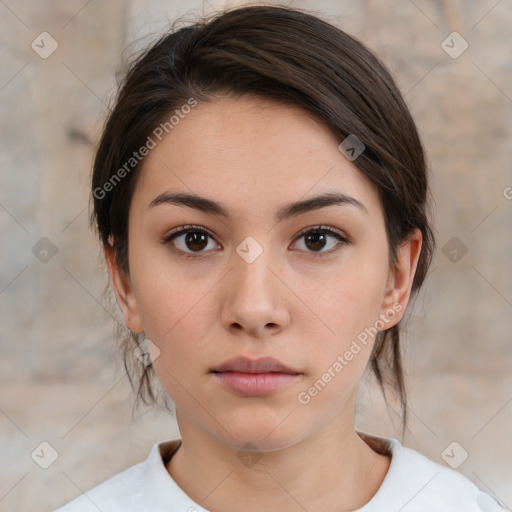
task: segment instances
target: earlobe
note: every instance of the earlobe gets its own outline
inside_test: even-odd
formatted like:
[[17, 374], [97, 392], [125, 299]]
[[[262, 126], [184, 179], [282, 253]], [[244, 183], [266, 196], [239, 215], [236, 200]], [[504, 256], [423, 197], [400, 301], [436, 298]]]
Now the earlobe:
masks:
[[[390, 320], [384, 329], [388, 329], [399, 322], [404, 315], [409, 300], [422, 246], [422, 235], [420, 229], [415, 229], [402, 245], [398, 249], [397, 260], [394, 268], [390, 269], [390, 273], [387, 288], [383, 302], [381, 316], [383, 315]], [[393, 309], [393, 315], [388, 315], [389, 311]]]
[[117, 263], [114, 249], [110, 245], [103, 248], [111, 282], [114, 289], [117, 303], [122, 312], [126, 327], [131, 331], [135, 333], [143, 333], [143, 329], [133, 288], [130, 278], [122, 269], [120, 269]]

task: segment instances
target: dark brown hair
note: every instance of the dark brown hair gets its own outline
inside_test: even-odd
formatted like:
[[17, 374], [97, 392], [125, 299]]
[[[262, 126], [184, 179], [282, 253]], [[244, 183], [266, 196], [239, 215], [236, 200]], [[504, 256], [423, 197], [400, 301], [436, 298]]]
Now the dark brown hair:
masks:
[[[429, 192], [424, 152], [412, 117], [391, 76], [377, 57], [353, 37], [320, 18], [305, 11], [278, 6], [246, 6], [217, 14], [165, 35], [133, 60], [120, 86], [118, 96], [106, 122], [94, 163], [92, 182], [93, 204], [92, 223], [96, 225], [102, 245], [113, 249], [119, 267], [129, 274], [128, 247], [128, 216], [131, 199], [141, 167], [137, 151], [147, 143], [156, 127], [169, 121], [174, 112], [178, 115], [182, 106], [194, 101], [212, 101], [222, 95], [236, 96], [251, 94], [293, 105], [310, 112], [342, 140], [353, 134], [365, 145], [364, 151], [353, 163], [377, 188], [384, 213], [391, 266], [396, 262], [397, 248], [418, 227], [424, 238], [412, 291], [416, 291], [424, 281], [432, 256], [434, 240], [427, 213]], [[405, 428], [407, 413], [399, 329], [397, 325], [378, 334], [370, 360], [370, 366], [385, 395], [385, 385], [389, 384], [401, 401], [403, 424]], [[146, 367], [132, 356], [140, 340], [133, 333], [124, 339], [125, 365], [133, 387], [145, 403], [155, 400], [150, 377], [151, 366]]]

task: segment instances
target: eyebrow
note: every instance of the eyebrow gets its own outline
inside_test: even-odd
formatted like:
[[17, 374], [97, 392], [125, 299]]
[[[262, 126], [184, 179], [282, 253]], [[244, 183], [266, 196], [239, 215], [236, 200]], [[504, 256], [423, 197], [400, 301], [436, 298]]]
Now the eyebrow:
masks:
[[[317, 196], [288, 204], [278, 210], [275, 216], [276, 223], [284, 220], [326, 207], [336, 205], [346, 205], [354, 207], [368, 213], [364, 205], [356, 199], [342, 192], [327, 192]], [[185, 206], [210, 214], [230, 219], [229, 211], [218, 202], [195, 194], [185, 193], [178, 193], [164, 192], [151, 201], [147, 208], [151, 208], [161, 204], [171, 204], [181, 206]]]

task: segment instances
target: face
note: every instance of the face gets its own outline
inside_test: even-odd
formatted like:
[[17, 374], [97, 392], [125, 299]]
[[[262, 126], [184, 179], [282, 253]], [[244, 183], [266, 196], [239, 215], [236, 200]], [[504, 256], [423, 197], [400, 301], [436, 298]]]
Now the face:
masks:
[[[375, 333], [397, 323], [405, 311], [422, 238], [417, 232], [400, 248], [397, 266], [390, 269], [384, 218], [376, 189], [338, 149], [340, 141], [323, 125], [301, 110], [262, 99], [245, 97], [237, 99], [224, 98], [198, 105], [148, 154], [134, 192], [129, 213], [129, 277], [119, 270], [110, 251], [106, 255], [117, 297], [127, 325], [133, 332], [142, 332], [160, 351], [153, 364], [160, 382], [175, 405], [180, 426], [191, 425], [227, 446], [238, 448], [251, 441], [263, 451], [289, 446], [315, 434], [334, 421], [353, 426], [355, 389], [370, 356]], [[260, 361], [271, 357], [287, 367], [287, 371]], [[243, 358], [249, 366], [222, 365], [233, 358]]]

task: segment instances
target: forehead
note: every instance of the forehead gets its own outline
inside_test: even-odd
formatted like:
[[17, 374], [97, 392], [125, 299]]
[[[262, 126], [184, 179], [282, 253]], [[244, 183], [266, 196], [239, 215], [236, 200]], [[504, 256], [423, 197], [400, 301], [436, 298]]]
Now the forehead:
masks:
[[260, 97], [245, 96], [237, 98], [224, 97], [208, 102], [201, 102], [178, 122], [146, 156], [135, 194], [149, 199], [167, 189], [191, 192], [245, 205], [262, 207], [273, 202], [279, 202], [285, 196], [293, 199], [333, 189], [359, 197], [361, 201], [372, 202], [378, 198], [373, 186], [360, 170], [339, 151], [338, 146], [341, 140], [324, 124], [302, 109]]

